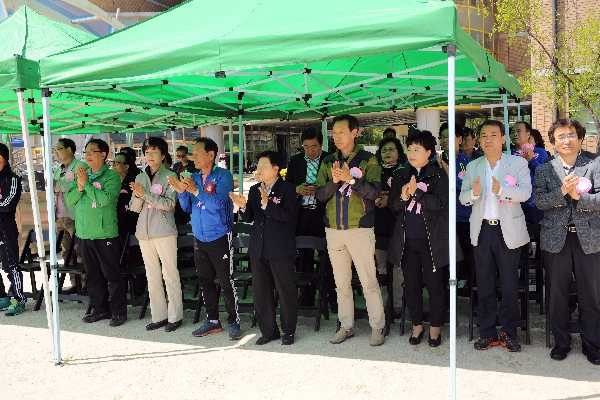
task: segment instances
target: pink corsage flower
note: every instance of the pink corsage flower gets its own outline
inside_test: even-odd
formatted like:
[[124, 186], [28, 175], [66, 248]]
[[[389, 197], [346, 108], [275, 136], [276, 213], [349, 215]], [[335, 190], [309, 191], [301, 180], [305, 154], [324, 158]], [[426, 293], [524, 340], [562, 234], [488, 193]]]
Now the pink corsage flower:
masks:
[[269, 200], [276, 204], [280, 204], [281, 202], [281, 198], [274, 197], [270, 197]]
[[162, 193], [162, 189], [163, 189], [161, 185], [159, 184], [155, 184], [151, 186], [150, 191], [152, 194], [159, 195]]
[[73, 182], [75, 176], [73, 172], [74, 171], [67, 171], [64, 178], [69, 182]]
[[579, 177], [579, 182], [576, 187], [577, 192], [580, 194], [588, 193], [591, 189], [592, 187], [592, 183], [588, 178], [584, 177]]
[[390, 176], [387, 181], [387, 184], [390, 188], [392, 185], [392, 177]]
[[[516, 186], [516, 181], [514, 177], [508, 174], [506, 175], [505, 176], [503, 182], [504, 185], [508, 187], [512, 187]], [[513, 207], [512, 201], [509, 201], [509, 206]], [[500, 200], [499, 204], [501, 205], [503, 202], [503, 200]]]
[[[350, 169], [350, 173], [352, 177], [358, 179], [362, 178], [362, 172], [359, 167], [354, 167]], [[348, 190], [346, 194], [346, 196], [350, 196], [352, 192], [352, 189], [348, 183], [344, 183], [344, 185], [339, 189], [340, 193], [343, 193], [348, 187]]]
[[[408, 211], [412, 211], [412, 210], [416, 203], [417, 208], [416, 209], [416, 214], [420, 214], [421, 210], [421, 204], [417, 202], [413, 199], [407, 208]], [[418, 182], [417, 184], [417, 188], [422, 190], [423, 192], [427, 192], [427, 186], [426, 184], [422, 182]]]
[[463, 180], [464, 176], [465, 176], [466, 172], [465, 170], [461, 170], [458, 174], [457, 177], [461, 180]]

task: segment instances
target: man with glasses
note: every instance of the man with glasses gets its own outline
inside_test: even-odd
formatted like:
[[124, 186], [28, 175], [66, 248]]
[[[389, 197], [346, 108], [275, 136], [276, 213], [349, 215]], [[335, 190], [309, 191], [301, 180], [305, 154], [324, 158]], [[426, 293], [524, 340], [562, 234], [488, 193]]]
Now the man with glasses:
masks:
[[[315, 184], [318, 171], [324, 158], [330, 154], [322, 151], [323, 135], [312, 127], [304, 130], [301, 135], [301, 141], [304, 152], [293, 155], [290, 159], [287, 170], [286, 181], [295, 185], [297, 194], [301, 202], [296, 229], [295, 236], [306, 236], [325, 237], [325, 226], [323, 219], [325, 212], [325, 204], [318, 202], [315, 196]], [[297, 272], [314, 273], [314, 249], [298, 249], [299, 258]], [[310, 307], [314, 306], [315, 296], [315, 287], [303, 287], [299, 301], [299, 306]], [[327, 275], [330, 279], [328, 286], [331, 290], [328, 297], [329, 303], [337, 309], [337, 302], [331, 266], [327, 255]]]
[[587, 130], [577, 121], [566, 117], [555, 122], [549, 129], [549, 139], [558, 154], [556, 158], [536, 169], [536, 178], [534, 184], [534, 201], [538, 208], [544, 211], [541, 234], [541, 248], [544, 252], [548, 289], [548, 315], [556, 344], [550, 354], [551, 359], [559, 361], [565, 359], [571, 349], [571, 329], [569, 305], [569, 294], [574, 275], [578, 300], [579, 314], [578, 322], [582, 344], [582, 351], [590, 363], [600, 366], [600, 242], [598, 238], [600, 234], [600, 164], [580, 153], [581, 144]]
[[120, 254], [116, 208], [121, 186], [121, 180], [117, 172], [109, 169], [106, 160], [109, 150], [108, 144], [100, 139], [91, 139], [86, 146], [85, 159], [88, 167], [79, 166], [76, 172], [76, 176], [65, 196], [65, 200], [68, 204], [76, 207], [75, 214], [76, 235], [81, 239], [81, 247], [87, 278], [87, 284], [92, 312], [83, 318], [83, 322], [90, 323], [111, 318], [110, 327], [121, 326], [127, 320], [126, 296], [126, 284], [119, 266]]
[[[61, 245], [63, 250], [62, 254], [63, 260], [66, 260], [68, 249], [75, 232], [75, 206], [70, 205], [65, 202], [64, 195], [70, 188], [75, 178], [76, 172], [80, 166], [86, 169], [87, 165], [83, 162], [75, 158], [76, 145], [73, 140], [66, 138], [60, 138], [54, 148], [54, 153], [60, 164], [53, 167], [53, 173], [54, 189], [56, 196], [55, 212], [56, 222], [56, 228], [57, 232], [64, 230]], [[63, 289], [63, 294], [74, 294], [76, 291], [75, 278], [75, 274], [70, 274], [71, 287], [67, 289]], [[82, 257], [79, 243], [74, 248], [75, 252], [73, 262], [77, 260], [81, 261]], [[85, 286], [85, 275], [83, 275], [82, 281], [82, 285]]]
[[191, 172], [195, 172], [195, 167], [193, 161], [189, 160], [189, 152], [187, 146], [181, 145], [176, 150], [176, 155], [177, 161], [173, 166], [172, 170], [179, 175], [185, 171]]

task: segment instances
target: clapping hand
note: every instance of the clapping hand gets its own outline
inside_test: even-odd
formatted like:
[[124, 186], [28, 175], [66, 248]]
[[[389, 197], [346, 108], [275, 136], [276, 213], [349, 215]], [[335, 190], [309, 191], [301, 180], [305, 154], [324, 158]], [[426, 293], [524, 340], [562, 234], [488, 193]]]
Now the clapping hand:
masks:
[[499, 194], [500, 190], [500, 184], [498, 180], [493, 176], [492, 177], [492, 192], [497, 195]]
[[84, 168], [80, 166], [77, 170], [76, 173], [78, 181], [78, 187], [82, 190], [83, 190], [83, 186], [89, 181], [89, 177], [88, 173]]
[[410, 180], [408, 184], [408, 192], [409, 196], [410, 196], [414, 195], [418, 187], [417, 188], [417, 184], [415, 176], [413, 175]]
[[[308, 184], [304, 183], [296, 187], [296, 193], [302, 196], [308, 196], [312, 194], [312, 193]], [[313, 186], [313, 190], [314, 192], [314, 188]]]
[[167, 179], [169, 184], [177, 193], [181, 194], [186, 191], [185, 190], [181, 181], [174, 176], [168, 176]]
[[185, 177], [181, 176], [181, 182], [184, 189], [193, 194], [195, 194], [198, 190], [191, 176]]
[[230, 192], [229, 195], [235, 205], [242, 209], [246, 207], [247, 201], [243, 194], [237, 194], [233, 192]]
[[332, 179], [334, 183], [338, 183], [341, 179], [341, 172], [340, 165], [339, 161], [335, 161], [332, 165]]
[[472, 182], [472, 187], [473, 195], [475, 196], [479, 196], [481, 192], [481, 186], [480, 177], [478, 176], [476, 180]]
[[140, 197], [141, 198], [146, 193], [146, 189], [145, 186], [140, 183], [135, 182], [131, 182], [133, 183], [130, 183], [130, 187], [136, 197]]
[[267, 204], [268, 198], [268, 194], [266, 188], [265, 189], [262, 185], [259, 187], [259, 191], [261, 195], [261, 205], [264, 206]]
[[578, 200], [580, 197], [579, 193], [577, 193], [576, 188], [579, 182], [579, 177], [575, 176], [571, 173], [563, 179], [563, 183], [561, 189], [563, 196], [569, 194], [574, 200]]

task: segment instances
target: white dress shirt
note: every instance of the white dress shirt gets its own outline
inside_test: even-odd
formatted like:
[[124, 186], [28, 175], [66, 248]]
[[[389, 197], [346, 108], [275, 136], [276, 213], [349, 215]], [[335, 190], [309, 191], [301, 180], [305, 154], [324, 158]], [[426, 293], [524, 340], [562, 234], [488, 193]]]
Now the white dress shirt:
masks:
[[[496, 163], [495, 167], [492, 169], [488, 160], [486, 158], [486, 170], [485, 179], [487, 195], [484, 205], [483, 219], [492, 220], [499, 220], [499, 206], [500, 196], [502, 192], [502, 187], [500, 184], [500, 189], [498, 194], [494, 194], [492, 190], [493, 183], [492, 176], [498, 180], [498, 176], [500, 161], [504, 157], [504, 153]], [[477, 199], [481, 196], [475, 196], [471, 189], [471, 195], [473, 200]]]

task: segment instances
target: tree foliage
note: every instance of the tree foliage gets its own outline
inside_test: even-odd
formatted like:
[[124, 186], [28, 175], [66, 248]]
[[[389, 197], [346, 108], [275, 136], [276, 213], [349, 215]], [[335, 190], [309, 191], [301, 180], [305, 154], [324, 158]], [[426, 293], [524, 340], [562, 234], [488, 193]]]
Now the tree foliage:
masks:
[[[584, 107], [592, 118], [596, 126], [596, 130], [600, 135], [600, 122], [598, 118], [600, 104], [597, 100], [600, 93], [600, 10], [594, 9], [584, 14], [578, 7], [577, 2], [559, 2], [567, 7], [559, 10], [556, 16], [557, 27], [555, 36], [551, 28], [555, 17], [549, 11], [553, 0], [492, 0], [482, 5], [485, 14], [494, 10], [495, 19], [494, 32], [508, 35], [509, 46], [514, 44], [524, 35], [530, 40], [526, 50], [531, 57], [531, 68], [524, 71], [524, 76], [519, 79], [524, 96], [538, 92], [551, 101], [545, 106], [552, 107], [552, 100], [558, 108], [574, 107], [577, 102]], [[568, 93], [569, 102], [564, 101]]]

